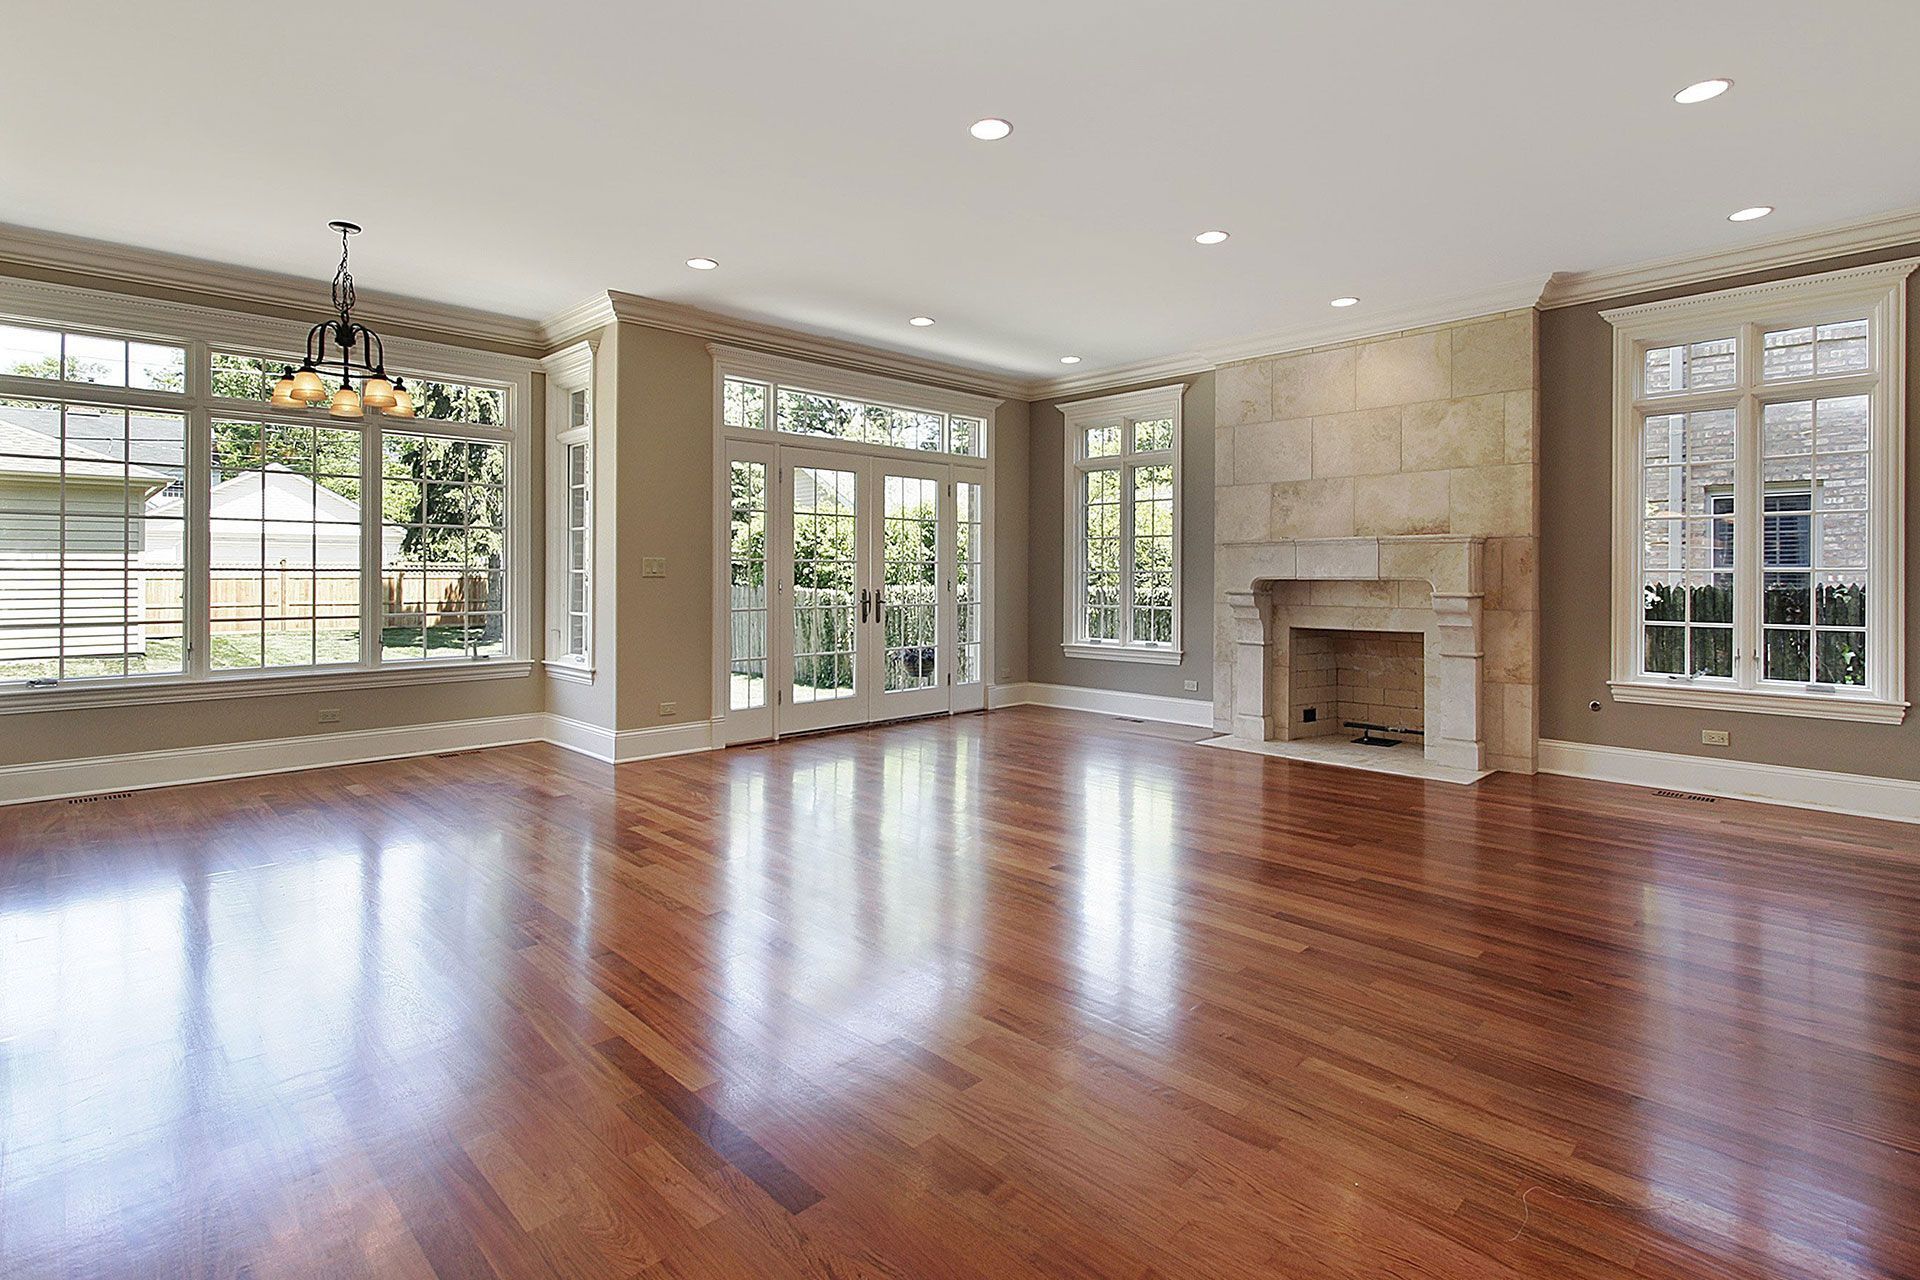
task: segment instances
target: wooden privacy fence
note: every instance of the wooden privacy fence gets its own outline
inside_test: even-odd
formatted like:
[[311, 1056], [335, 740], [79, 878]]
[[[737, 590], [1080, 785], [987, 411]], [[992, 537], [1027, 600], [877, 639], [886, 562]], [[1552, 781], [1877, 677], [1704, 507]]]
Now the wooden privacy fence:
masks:
[[[210, 616], [216, 620], [266, 617], [266, 630], [278, 630], [310, 617], [349, 617], [359, 613], [360, 581], [358, 572], [269, 568], [266, 572], [214, 570], [209, 581]], [[382, 579], [383, 625], [390, 627], [464, 625], [466, 613], [501, 609], [504, 605], [494, 572], [469, 572], [460, 567], [429, 567], [388, 572]], [[180, 609], [178, 583], [151, 579], [146, 585], [146, 604], [149, 611], [173, 613]]]

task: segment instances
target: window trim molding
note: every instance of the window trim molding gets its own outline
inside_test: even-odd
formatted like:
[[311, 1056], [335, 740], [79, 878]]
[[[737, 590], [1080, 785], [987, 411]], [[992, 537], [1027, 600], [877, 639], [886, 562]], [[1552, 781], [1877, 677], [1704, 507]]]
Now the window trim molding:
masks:
[[[1614, 701], [1888, 724], [1900, 723], [1906, 712], [1906, 582], [1907, 288], [1919, 257], [1601, 311], [1613, 329], [1611, 693]], [[1644, 351], [1736, 330], [1742, 335], [1741, 362], [1757, 360], [1747, 336], [1766, 328], [1817, 322], [1865, 312], [1870, 324], [1871, 373], [1795, 379], [1793, 385], [1871, 392], [1874, 407], [1869, 429], [1869, 684], [1855, 692], [1838, 687], [1742, 685], [1739, 661], [1732, 681], [1646, 675], [1640, 670], [1641, 564], [1644, 516], [1641, 419], [1650, 412], [1685, 412], [1709, 402], [1755, 404], [1767, 386], [1745, 375], [1730, 389], [1642, 397], [1638, 384]], [[1736, 604], [1735, 656], [1758, 623]], [[1736, 475], [1757, 474], [1758, 461], [1736, 452]], [[1759, 528], [1735, 536], [1757, 550]]]
[[[597, 452], [594, 436], [598, 415], [594, 412], [593, 389], [597, 341], [584, 339], [546, 357], [539, 363], [546, 380], [545, 410], [546, 438], [544, 450], [546, 534], [547, 541], [543, 665], [552, 676], [591, 685], [595, 674], [593, 633], [598, 615], [594, 548], [598, 511], [594, 498]], [[563, 629], [569, 614], [567, 584], [570, 569], [567, 559], [565, 516], [569, 508], [566, 451], [576, 444], [587, 448], [587, 600], [585, 650], [579, 657], [565, 652]], [[583, 390], [588, 395], [588, 422], [582, 429], [569, 426], [570, 396]]]
[[[88, 679], [30, 688], [23, 684], [0, 687], [0, 714], [69, 708], [124, 705], [522, 675], [532, 669], [534, 545], [531, 451], [532, 378], [540, 363], [530, 358], [397, 336], [385, 343], [389, 367], [413, 374], [503, 388], [505, 420], [499, 427], [408, 418], [391, 420], [393, 431], [499, 441], [508, 447], [506, 558], [509, 574], [507, 653], [499, 658], [426, 659], [416, 663], [382, 665], [368, 660], [369, 627], [363, 627], [362, 659], [356, 664], [317, 668]], [[160, 400], [187, 417], [186, 634], [198, 652], [206, 653], [208, 622], [204, 588], [208, 478], [208, 434], [212, 421], [238, 415], [265, 421], [318, 422], [309, 411], [280, 411], [263, 402], [212, 397], [206, 381], [213, 348], [256, 353], [296, 352], [303, 349], [310, 322], [0, 275], [0, 322], [175, 343], [187, 347], [187, 387], [185, 393], [149, 392], [48, 379], [5, 379], [7, 394], [31, 398], [159, 407]], [[361, 421], [372, 447], [363, 452], [363, 480], [379, 474], [378, 441], [389, 420], [371, 414]], [[379, 536], [367, 537], [363, 524], [362, 559], [377, 552]]]
[[[1064, 536], [1062, 650], [1066, 657], [1172, 666], [1184, 662], [1183, 599], [1184, 440], [1183, 403], [1188, 383], [1178, 382], [1055, 405], [1064, 418], [1063, 512]], [[1080, 492], [1083, 476], [1092, 469], [1116, 469], [1124, 473], [1135, 458], [1170, 458], [1173, 468], [1173, 593], [1170, 644], [1090, 641], [1079, 626], [1085, 581], [1085, 514]], [[1169, 450], [1136, 455], [1125, 426], [1128, 422], [1171, 416], [1174, 436]], [[1123, 558], [1121, 618], [1123, 633], [1131, 632], [1132, 539], [1128, 524], [1132, 508], [1132, 487], [1123, 482], [1120, 486]], [[1084, 456], [1085, 429], [1110, 419], [1122, 424], [1122, 451], [1112, 461]]]

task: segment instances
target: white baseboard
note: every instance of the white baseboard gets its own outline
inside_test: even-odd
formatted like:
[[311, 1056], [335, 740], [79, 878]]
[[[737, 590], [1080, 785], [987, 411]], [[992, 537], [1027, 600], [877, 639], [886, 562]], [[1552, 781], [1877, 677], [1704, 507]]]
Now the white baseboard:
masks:
[[1545, 739], [1539, 742], [1539, 772], [1569, 776], [1907, 822], [1920, 824], [1920, 782]]
[[209, 781], [521, 743], [543, 739], [545, 715], [529, 714], [133, 753], [0, 767], [0, 805]]
[[1210, 701], [1035, 682], [995, 685], [989, 691], [989, 705], [994, 708], [1022, 705], [1042, 705], [1198, 727], [1212, 728], [1214, 707]]
[[555, 714], [529, 714], [113, 755], [0, 767], [0, 805], [138, 790], [531, 742], [544, 741], [607, 763], [620, 763], [707, 750], [712, 746], [712, 726], [708, 721], [616, 732]]

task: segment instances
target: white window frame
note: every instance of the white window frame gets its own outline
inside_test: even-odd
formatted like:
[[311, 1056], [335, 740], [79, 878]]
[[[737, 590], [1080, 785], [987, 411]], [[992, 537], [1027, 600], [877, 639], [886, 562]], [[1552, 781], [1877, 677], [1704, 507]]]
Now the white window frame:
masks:
[[[545, 669], [552, 675], [591, 684], [594, 675], [593, 636], [597, 611], [593, 550], [597, 512], [594, 497], [596, 454], [594, 443], [594, 347], [589, 341], [582, 341], [542, 359], [541, 368], [546, 376], [547, 447], [546, 452], [547, 565]], [[569, 581], [572, 568], [569, 555], [570, 513], [568, 453], [575, 446], [586, 448], [587, 470], [586, 556], [587, 596], [584, 651], [577, 655], [568, 652], [567, 637], [570, 615]], [[571, 397], [584, 391], [587, 398], [587, 422], [578, 428], [571, 424]]]
[[[778, 479], [791, 450], [820, 450], [885, 459], [949, 465], [950, 481], [976, 483], [982, 488], [984, 506], [981, 593], [982, 649], [980, 679], [975, 685], [954, 686], [952, 711], [973, 710], [984, 706], [995, 677], [995, 483], [996, 415], [1001, 399], [712, 342], [713, 482], [712, 619], [710, 664], [715, 741], [723, 744], [776, 735], [778, 707], [771, 697], [766, 708], [731, 710], [729, 682], [731, 522], [731, 460], [762, 461], [767, 467], [770, 540]], [[840, 438], [779, 431], [776, 400], [782, 387], [891, 407], [975, 418], [983, 424], [978, 455], [911, 449]], [[724, 387], [729, 378], [767, 385], [766, 426], [759, 428], [728, 426], [724, 419]], [[768, 637], [769, 680], [775, 667], [780, 641]], [[777, 578], [781, 566], [769, 551], [768, 573]], [[953, 500], [950, 487], [946, 502], [950, 511]]]
[[[1183, 437], [1182, 404], [1186, 384], [1173, 384], [1057, 405], [1065, 420], [1064, 514], [1065, 534], [1063, 650], [1067, 657], [1177, 665], [1183, 660], [1182, 573], [1183, 513]], [[1173, 599], [1171, 641], [1165, 644], [1133, 641], [1133, 486], [1127, 478], [1135, 466], [1169, 464], [1173, 471]], [[1121, 568], [1120, 640], [1090, 640], [1084, 626], [1086, 581], [1084, 481], [1090, 470], [1117, 469], [1120, 473]], [[1132, 424], [1168, 418], [1174, 423], [1171, 449], [1135, 452]], [[1117, 424], [1122, 448], [1118, 455], [1090, 459], [1086, 453], [1087, 429]]]
[[[1907, 278], [1920, 263], [1916, 258], [1601, 312], [1614, 328], [1612, 695], [1616, 701], [1891, 724], [1905, 715], [1905, 382]], [[1765, 403], [1848, 394], [1869, 394], [1868, 646], [1866, 686], [1790, 685], [1762, 680], [1762, 630], [1761, 409]], [[1730, 677], [1643, 674], [1642, 564], [1645, 510], [1642, 434], [1647, 417], [1727, 406], [1735, 409], [1735, 547], [1734, 674]], [[1865, 371], [1762, 382], [1760, 336], [1764, 331], [1862, 318], [1869, 320], [1869, 368]], [[1736, 380], [1734, 387], [1647, 395], [1641, 386], [1647, 350], [1737, 335]]]
[[[394, 419], [393, 430], [504, 443], [508, 450], [506, 556], [508, 587], [505, 653], [499, 656], [444, 658], [382, 663], [376, 643], [363, 643], [361, 662], [336, 666], [219, 672], [209, 669], [208, 542], [211, 424], [217, 418], [316, 424], [330, 421], [322, 410], [277, 410], [267, 402], [213, 397], [209, 380], [213, 349], [268, 355], [303, 350], [309, 323], [34, 281], [0, 278], [0, 322], [182, 345], [187, 349], [187, 390], [181, 396], [45, 379], [0, 377], [0, 397], [155, 406], [164, 399], [187, 415], [185, 670], [181, 673], [66, 680], [51, 686], [0, 685], [0, 715], [56, 709], [181, 702], [300, 692], [527, 676], [535, 607], [528, 568], [534, 504], [528, 469], [532, 375], [538, 365], [530, 359], [398, 337], [386, 341], [387, 366], [407, 375], [503, 390], [505, 422], [497, 427], [416, 419]], [[363, 640], [374, 633], [379, 614], [379, 564], [381, 523], [378, 499], [382, 418], [372, 413], [354, 422], [367, 434], [362, 473], [374, 500], [363, 505], [362, 546]], [[316, 294], [316, 316], [325, 309], [324, 296]]]

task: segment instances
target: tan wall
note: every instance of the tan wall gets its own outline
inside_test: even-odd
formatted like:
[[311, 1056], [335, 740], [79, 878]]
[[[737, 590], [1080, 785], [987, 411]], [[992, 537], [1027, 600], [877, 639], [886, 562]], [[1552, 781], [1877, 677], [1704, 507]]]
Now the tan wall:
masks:
[[[1481, 727], [1489, 767], [1530, 772], [1534, 763], [1537, 624], [1536, 525], [1536, 313], [1523, 311], [1225, 366], [1217, 370], [1216, 540], [1235, 543], [1374, 536], [1457, 534], [1484, 537], [1485, 641]], [[1223, 668], [1232, 662], [1225, 603], [1217, 608], [1215, 649]], [[1226, 720], [1226, 709], [1216, 704], [1216, 722]]]
[[[1612, 702], [1607, 682], [1610, 672], [1612, 329], [1600, 314], [1601, 309], [1920, 255], [1920, 244], [1866, 254], [1544, 312], [1541, 319], [1542, 603], [1541, 735], [1549, 739], [1907, 779], [1920, 779], [1920, 720], [1910, 713], [1902, 726], [1884, 726]], [[1907, 688], [1920, 688], [1920, 475], [1920, 328], [1910, 320], [1908, 363]], [[1730, 747], [1704, 748], [1699, 735], [1705, 727], [1730, 730]], [[1909, 309], [1920, 304], [1920, 290], [1909, 281]]]
[[990, 460], [994, 479], [993, 597], [994, 669], [987, 675], [995, 683], [1025, 682], [1029, 677], [1028, 593], [1030, 586], [1031, 532], [1030, 517], [1030, 405], [1009, 399], [996, 410]]
[[[1215, 469], [1215, 375], [1211, 371], [1189, 376], [1182, 402], [1181, 502], [1181, 592], [1184, 659], [1178, 666], [1068, 658], [1063, 651], [1065, 550], [1065, 424], [1058, 407], [1073, 400], [1167, 384], [1167, 379], [1035, 402], [1030, 414], [1028, 613], [1029, 679], [1039, 682], [1207, 701], [1213, 694], [1212, 640], [1214, 523], [1214, 492], [1209, 480]], [[1193, 681], [1197, 689], [1183, 688], [1185, 681]]]

